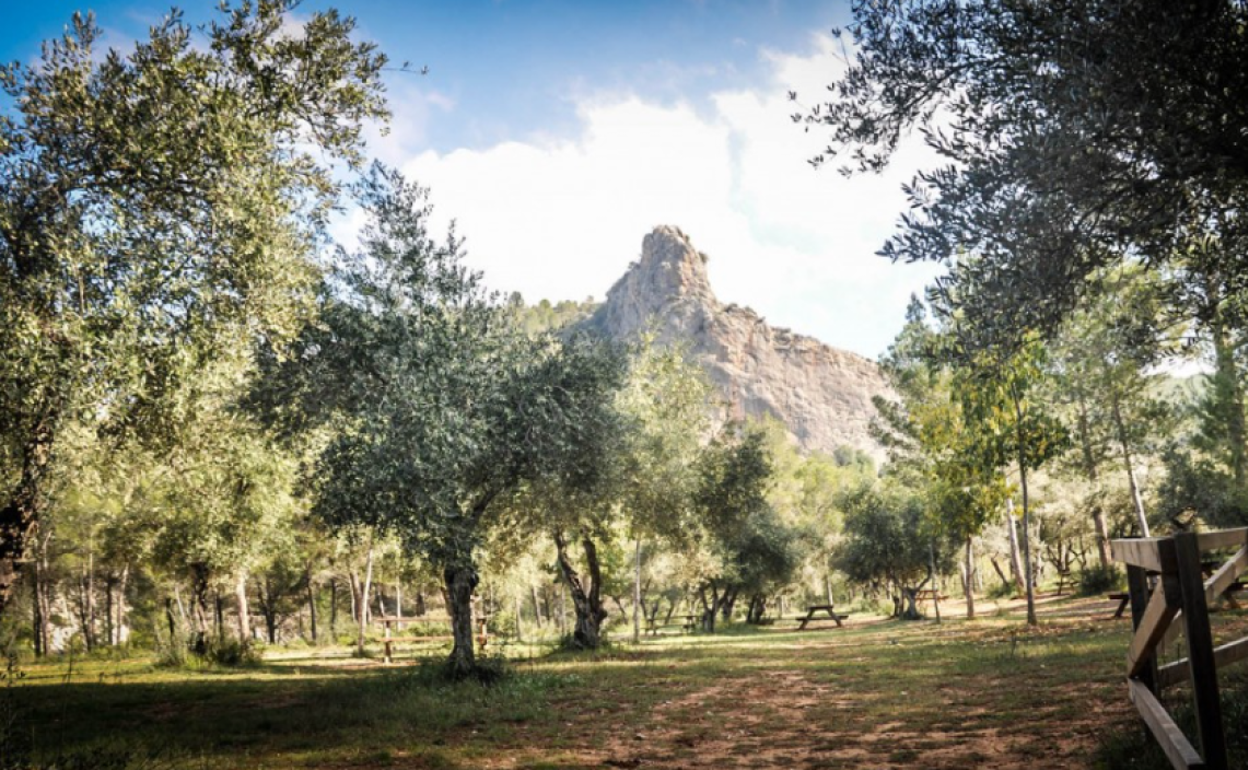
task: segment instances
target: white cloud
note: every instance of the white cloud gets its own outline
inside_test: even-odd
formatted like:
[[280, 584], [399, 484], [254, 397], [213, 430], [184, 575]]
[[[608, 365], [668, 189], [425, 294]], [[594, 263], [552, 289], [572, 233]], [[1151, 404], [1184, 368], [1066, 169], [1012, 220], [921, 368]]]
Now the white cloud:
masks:
[[[431, 188], [436, 216], [442, 225], [453, 216], [468, 239], [469, 263], [485, 272], [487, 283], [498, 290], [520, 290], [528, 300], [600, 298], [639, 253], [641, 239], [655, 224], [678, 224], [710, 258], [710, 278], [721, 301], [749, 305], [776, 324], [870, 356], [881, 353], [901, 325], [906, 301], [938, 272], [931, 266], [892, 265], [875, 256], [905, 203], [898, 184], [934, 158], [916, 142], [905, 146], [886, 175], [843, 178], [834, 169], [812, 170], [805, 161], [822, 147], [823, 137], [792, 124], [786, 91], [819, 94], [838, 68], [830, 40], [820, 37], [811, 55], [761, 54], [774, 73], [770, 90], [714, 93], [710, 114], [685, 105], [663, 106], [631, 95], [587, 96], [577, 100], [582, 132], [573, 139], [512, 141], [478, 151], [424, 152], [400, 164], [408, 176]], [[395, 106], [426, 119], [429, 107], [450, 108], [420, 93]], [[411, 146], [407, 135], [389, 153]]]

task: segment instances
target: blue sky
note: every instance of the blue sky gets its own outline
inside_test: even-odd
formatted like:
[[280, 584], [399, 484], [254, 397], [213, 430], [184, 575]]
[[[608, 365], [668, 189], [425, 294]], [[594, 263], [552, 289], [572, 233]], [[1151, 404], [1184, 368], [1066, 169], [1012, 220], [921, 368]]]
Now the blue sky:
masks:
[[[643, 235], [656, 224], [679, 224], [710, 257], [710, 278], [721, 301], [750, 305], [770, 321], [871, 357], [881, 353], [901, 325], [906, 300], [937, 273], [932, 266], [891, 265], [874, 256], [904, 206], [898, 185], [932, 158], [912, 141], [886, 176], [843, 179], [832, 169], [815, 172], [804, 162], [822, 143], [788, 121], [787, 89], [815, 97], [835, 75], [838, 60], [827, 30], [847, 20], [847, 2], [672, 0], [661, 2], [578, 2], [341, 0], [336, 7], [358, 19], [360, 36], [377, 42], [392, 59], [430, 68], [427, 76], [392, 72], [388, 84], [395, 117], [390, 135], [372, 132], [372, 152], [430, 187], [441, 224], [454, 218], [468, 241], [469, 259], [498, 290], [520, 290], [528, 300], [600, 297], [637, 255]], [[37, 56], [40, 40], [60, 34], [74, 10], [93, 10], [110, 46], [125, 47], [168, 11], [169, 4], [142, 0], [106, 0], [98, 2], [0, 0], [0, 59], [29, 61]], [[186, 18], [197, 23], [215, 16], [216, 0], [184, 0]], [[297, 10], [295, 21], [330, 4], [308, 1]], [[358, 223], [348, 219], [337, 229], [346, 239]]]

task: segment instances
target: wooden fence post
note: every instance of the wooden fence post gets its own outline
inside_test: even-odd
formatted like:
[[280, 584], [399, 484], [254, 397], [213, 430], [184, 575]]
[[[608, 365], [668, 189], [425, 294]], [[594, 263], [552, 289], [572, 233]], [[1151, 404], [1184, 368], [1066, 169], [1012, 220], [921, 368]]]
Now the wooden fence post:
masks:
[[[1147, 574], [1144, 568], [1128, 564], [1127, 569], [1128, 586], [1133, 629], [1138, 629], [1148, 606], [1150, 598]], [[1158, 691], [1157, 684], [1157, 665], [1155, 652], [1136, 678], [1155, 695]], [[1163, 590], [1160, 584], [1156, 590]]]
[[1187, 639], [1194, 703], [1203, 757], [1209, 770], [1228, 770], [1228, 759], [1219, 692], [1204, 580], [1202, 575], [1200, 550], [1196, 533], [1179, 533], [1174, 536], [1178, 566], [1178, 576], [1183, 602], [1182, 611]]

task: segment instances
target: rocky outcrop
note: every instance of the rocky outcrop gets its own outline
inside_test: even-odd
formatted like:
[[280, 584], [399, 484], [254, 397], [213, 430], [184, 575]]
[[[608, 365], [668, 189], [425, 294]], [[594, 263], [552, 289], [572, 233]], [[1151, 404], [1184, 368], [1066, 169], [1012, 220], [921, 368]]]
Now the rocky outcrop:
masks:
[[832, 348], [814, 339], [769, 325], [751, 309], [717, 302], [707, 276], [707, 256], [697, 251], [679, 227], [660, 226], [644, 237], [641, 257], [607, 293], [607, 298], [588, 323], [614, 339], [629, 339], [650, 328], [660, 343], [683, 341], [724, 395], [719, 419], [770, 416], [782, 421], [801, 448], [829, 453], [842, 446], [859, 448], [881, 461], [884, 450], [869, 437], [868, 425], [875, 412], [871, 397], [888, 393], [888, 386], [875, 363], [857, 354]]

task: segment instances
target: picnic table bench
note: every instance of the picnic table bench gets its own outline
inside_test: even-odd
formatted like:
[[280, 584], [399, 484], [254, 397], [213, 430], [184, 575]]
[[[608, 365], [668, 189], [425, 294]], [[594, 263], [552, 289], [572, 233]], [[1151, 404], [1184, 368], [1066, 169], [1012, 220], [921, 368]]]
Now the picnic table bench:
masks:
[[833, 605], [818, 605], [808, 606], [808, 611], [805, 617], [800, 619], [799, 631], [805, 630], [808, 623], [813, 620], [817, 612], [825, 612], [831, 619], [835, 621], [837, 627], [842, 627], [842, 621], [848, 618], [848, 614], [837, 614]]
[[1125, 610], [1129, 602], [1129, 593], [1109, 593], [1106, 598], [1112, 601], [1118, 601], [1119, 603], [1113, 615], [1113, 618], [1123, 618]]

